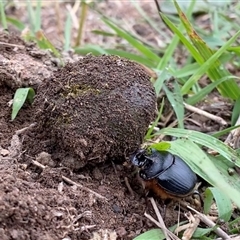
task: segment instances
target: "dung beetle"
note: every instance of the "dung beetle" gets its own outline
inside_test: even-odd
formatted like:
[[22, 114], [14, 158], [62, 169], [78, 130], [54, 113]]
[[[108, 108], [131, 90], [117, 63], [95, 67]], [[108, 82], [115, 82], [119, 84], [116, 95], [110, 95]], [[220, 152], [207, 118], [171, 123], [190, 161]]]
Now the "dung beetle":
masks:
[[131, 160], [132, 164], [140, 168], [139, 175], [144, 181], [145, 185], [145, 188], [153, 192], [163, 200], [168, 199], [178, 198], [182, 198], [188, 196], [192, 194], [197, 181], [197, 176], [185, 162], [181, 158], [166, 151], [158, 151], [154, 149], [146, 150], [141, 148], [134, 156]]

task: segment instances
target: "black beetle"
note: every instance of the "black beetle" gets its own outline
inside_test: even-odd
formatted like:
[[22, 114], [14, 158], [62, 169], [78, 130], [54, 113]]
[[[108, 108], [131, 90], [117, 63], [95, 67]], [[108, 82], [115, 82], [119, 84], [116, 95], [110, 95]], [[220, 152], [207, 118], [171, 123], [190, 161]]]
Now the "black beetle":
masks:
[[158, 151], [154, 149], [147, 150], [143, 149], [137, 152], [131, 160], [132, 163], [140, 168], [139, 175], [144, 180], [146, 189], [151, 190], [162, 199], [181, 198], [185, 197], [192, 194], [197, 181], [197, 176], [185, 162], [181, 158], [166, 151]]

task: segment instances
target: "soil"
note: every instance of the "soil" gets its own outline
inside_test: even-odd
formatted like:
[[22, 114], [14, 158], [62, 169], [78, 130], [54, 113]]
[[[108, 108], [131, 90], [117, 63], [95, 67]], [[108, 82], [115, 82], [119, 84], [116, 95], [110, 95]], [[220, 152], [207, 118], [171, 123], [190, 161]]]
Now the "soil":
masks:
[[[34, 137], [30, 138], [28, 132], [34, 133], [37, 129], [34, 123], [35, 108], [29, 104], [25, 104], [14, 121], [10, 121], [11, 111], [11, 101], [17, 88], [26, 84], [33, 86], [38, 85], [37, 80], [41, 74], [43, 81], [49, 77], [40, 72], [47, 70], [53, 73], [57, 70], [53, 59], [47, 54], [38, 50], [38, 54], [29, 55], [30, 51], [36, 51], [36, 47], [25, 43], [15, 35], [1, 34], [0, 42], [5, 42], [1, 46], [2, 67], [0, 74], [2, 80], [0, 86], [1, 90], [0, 101], [1, 112], [0, 125], [0, 173], [0, 213], [0, 229], [1, 239], [103, 239], [103, 236], [108, 236], [108, 239], [130, 239], [149, 229], [154, 228], [153, 224], [143, 216], [145, 210], [154, 215], [152, 210], [146, 203], [142, 186], [134, 172], [133, 166], [127, 162], [118, 164], [110, 160], [86, 166], [74, 172], [69, 168], [62, 166], [56, 166], [49, 153], [43, 152], [42, 145]], [[11, 62], [18, 54], [26, 55], [29, 64], [41, 66], [37, 72], [33, 69], [28, 68], [24, 69], [22, 77], [16, 78], [17, 72], [6, 75], [12, 68]], [[177, 218], [178, 211], [173, 211], [175, 204], [169, 207], [165, 222], [169, 227]], [[35, 149], [39, 149], [40, 154], [36, 155], [26, 152], [26, 142]], [[66, 156], [61, 156], [62, 149], [55, 145], [58, 158], [62, 159]], [[28, 77], [31, 72], [32, 78]], [[149, 105], [152, 106], [152, 99]], [[31, 78], [34, 82], [29, 82]]]

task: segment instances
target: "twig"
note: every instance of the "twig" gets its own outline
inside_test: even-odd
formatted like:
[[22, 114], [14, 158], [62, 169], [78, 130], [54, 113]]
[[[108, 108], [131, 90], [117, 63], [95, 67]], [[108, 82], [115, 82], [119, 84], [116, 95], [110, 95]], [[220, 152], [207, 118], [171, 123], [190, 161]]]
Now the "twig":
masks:
[[13, 44], [9, 43], [3, 42], [0, 41], [0, 45], [4, 45], [10, 47], [17, 47], [21, 49], [22, 49], [26, 48], [22, 45]]
[[218, 116], [216, 116], [210, 113], [195, 107], [190, 105], [186, 103], [183, 103], [186, 109], [190, 111], [206, 117], [224, 126], [228, 124], [225, 120]]
[[29, 126], [16, 131], [15, 134], [18, 135], [22, 134], [23, 133], [27, 130], [36, 126], [37, 124], [38, 123], [33, 123], [29, 125]]
[[[235, 149], [239, 148], [239, 141], [240, 133], [240, 129], [239, 127], [235, 129], [231, 130], [228, 136], [225, 141], [226, 144], [234, 148]], [[237, 120], [235, 124], [235, 126], [236, 126], [240, 125], [240, 115], [239, 115]]]
[[[150, 215], [149, 214], [145, 212], [144, 215], [146, 217], [151, 221], [157, 226], [161, 229], [162, 229], [162, 228], [161, 224]], [[167, 229], [165, 230], [169, 233], [168, 234], [172, 236], [172, 239], [179, 240], [180, 240], [180, 239]]]
[[130, 185], [127, 177], [125, 177], [124, 180], [128, 190], [130, 193], [132, 197], [134, 197], [134, 193]]
[[[189, 206], [186, 207], [196, 213], [200, 220], [210, 227], [212, 228], [216, 226], [216, 224], [212, 221], [205, 215], [201, 213]], [[226, 233], [219, 227], [215, 228], [213, 230], [217, 235], [223, 239], [230, 239], [230, 236]]]
[[153, 199], [151, 196], [150, 201], [157, 216], [158, 220], [162, 227], [162, 229], [167, 240], [169, 239], [168, 236], [166, 229], [167, 229], [161, 215], [157, 206], [154, 199]]
[[187, 228], [183, 234], [182, 239], [183, 240], [188, 240], [192, 239], [192, 236], [196, 230], [200, 222], [200, 220], [198, 216], [196, 215], [193, 216], [190, 211], [186, 216], [188, 219], [190, 224], [188, 228]]
[[174, 239], [180, 239], [176, 237], [172, 232], [167, 229], [164, 222], [162, 217], [156, 204], [154, 199], [151, 196], [150, 200], [154, 210], [157, 216], [160, 227], [163, 231], [164, 234], [167, 240], [171, 238], [170, 237]]
[[[66, 182], [70, 184], [74, 185], [87, 192], [91, 193], [97, 197], [101, 199], [103, 199], [107, 201], [108, 199], [105, 197], [101, 195], [86, 187], [80, 184], [75, 182], [68, 178], [62, 175], [62, 179]], [[45, 166], [34, 160], [32, 160], [32, 163], [36, 166], [42, 169], [45, 169]]]

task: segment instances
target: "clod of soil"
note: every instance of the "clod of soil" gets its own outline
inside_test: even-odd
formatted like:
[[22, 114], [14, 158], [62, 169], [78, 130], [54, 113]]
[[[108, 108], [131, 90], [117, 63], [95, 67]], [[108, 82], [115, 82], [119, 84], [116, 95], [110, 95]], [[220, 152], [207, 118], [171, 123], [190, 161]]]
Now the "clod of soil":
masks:
[[123, 160], [127, 156], [137, 150], [142, 142], [147, 129], [154, 116], [156, 107], [156, 97], [148, 73], [138, 64], [128, 60], [115, 56], [103, 56], [97, 57], [91, 56], [87, 56], [74, 63], [70, 63], [54, 74], [53, 78], [45, 81], [39, 86], [34, 104], [36, 111], [36, 120], [38, 124], [38, 132], [43, 132], [47, 133], [50, 149], [49, 153], [55, 153], [61, 149], [65, 152], [65, 157], [61, 159], [63, 165], [76, 169], [83, 167], [88, 162], [101, 162], [109, 158], [113, 160]]

